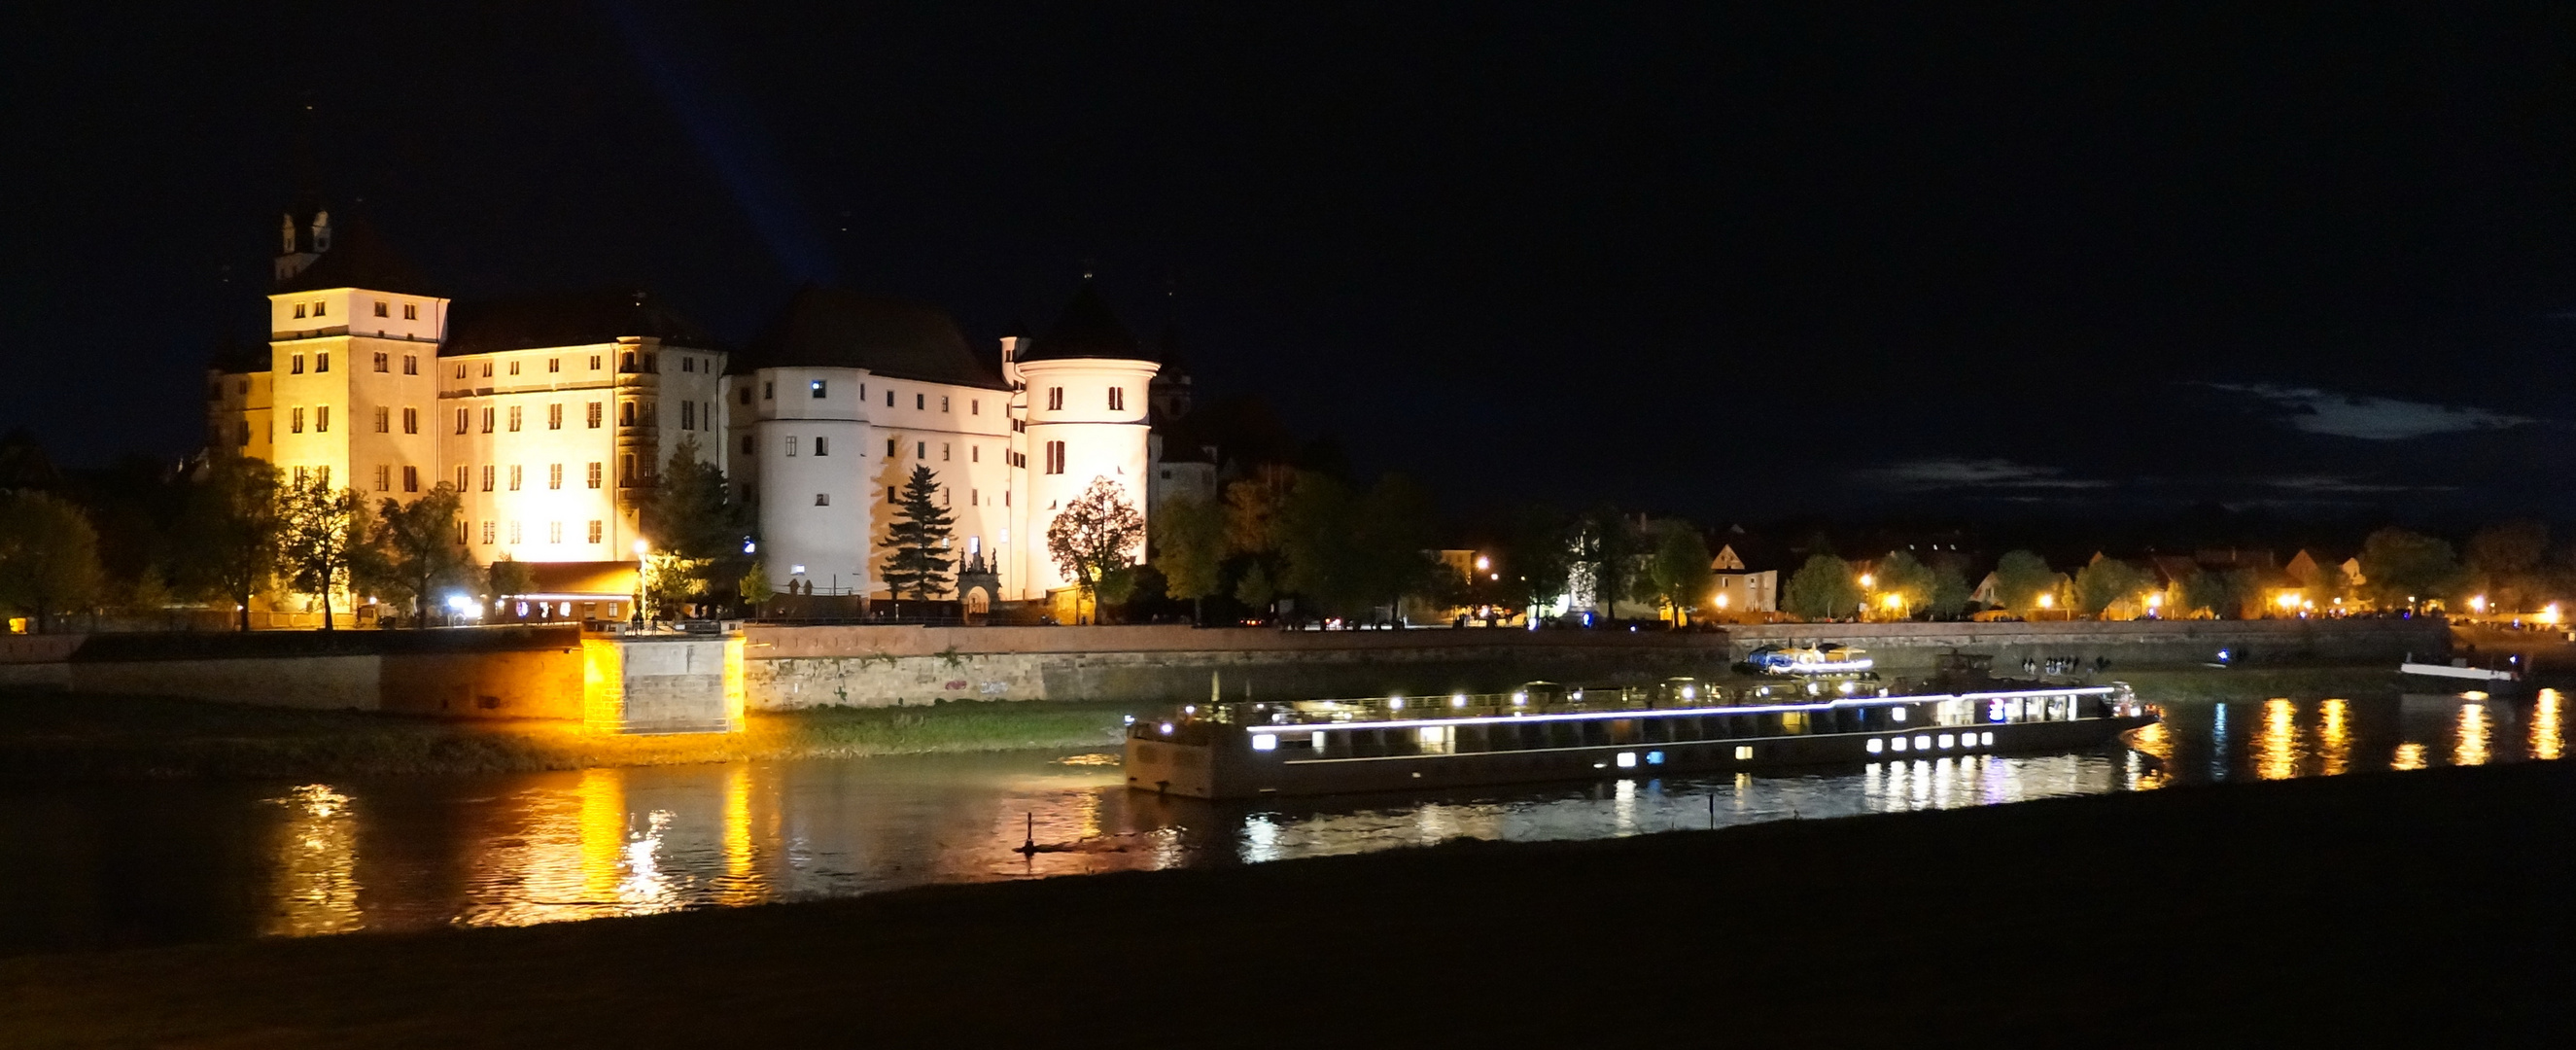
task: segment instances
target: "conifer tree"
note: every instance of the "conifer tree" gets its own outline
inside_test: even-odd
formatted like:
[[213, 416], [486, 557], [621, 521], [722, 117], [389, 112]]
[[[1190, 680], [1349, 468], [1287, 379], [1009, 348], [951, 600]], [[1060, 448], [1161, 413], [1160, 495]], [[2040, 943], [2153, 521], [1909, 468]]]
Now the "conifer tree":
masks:
[[945, 554], [952, 531], [953, 517], [937, 500], [939, 488], [933, 470], [917, 464], [899, 491], [887, 539], [888, 550], [881, 574], [894, 596], [924, 599], [952, 590], [953, 580], [950, 571], [956, 561]]

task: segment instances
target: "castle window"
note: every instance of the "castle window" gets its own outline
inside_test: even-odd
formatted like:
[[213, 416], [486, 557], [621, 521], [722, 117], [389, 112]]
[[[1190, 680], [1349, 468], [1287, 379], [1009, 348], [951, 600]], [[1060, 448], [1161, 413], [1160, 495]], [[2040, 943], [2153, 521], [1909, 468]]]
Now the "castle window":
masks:
[[377, 352], [372, 355], [373, 372], [386, 373], [390, 371], [390, 354], [382, 352]]
[[683, 373], [691, 373], [695, 371], [695, 359], [683, 356]]
[[463, 493], [470, 490], [470, 466], [460, 465], [456, 468], [457, 478], [455, 488], [458, 493]]
[[970, 399], [970, 415], [980, 415], [980, 399]]
[[298, 319], [306, 317], [307, 313], [307, 308], [305, 304], [299, 303], [294, 306], [293, 316]]
[[512, 520], [509, 524], [509, 543], [515, 546], [524, 542], [523, 523], [518, 520]]
[[947, 396], [943, 396], [942, 401], [942, 406], [941, 411], [947, 414], [950, 410], [950, 403], [951, 399]]
[[814, 505], [819, 506], [828, 506], [830, 501], [828, 493], [817, 493], [815, 497]]
[[643, 356], [643, 370], [648, 373], [658, 373], [657, 355], [647, 351]]
[[916, 392], [916, 410], [921, 410], [926, 408], [926, 395]]
[[312, 316], [317, 317], [323, 317], [327, 312], [327, 302], [318, 300], [312, 303]]
[[561, 463], [549, 464], [548, 477], [548, 490], [558, 490], [562, 489], [564, 471]]
[[482, 410], [480, 432], [487, 434], [493, 433], [495, 429], [495, 409], [486, 405]]
[[402, 491], [406, 493], [415, 493], [419, 491], [419, 468], [414, 465], [407, 465], [402, 468]]
[[814, 450], [814, 455], [819, 457], [828, 455], [828, 438], [824, 436], [817, 436], [813, 444]]
[[389, 304], [383, 301], [377, 301], [373, 303], [373, 315], [377, 317], [389, 317]]
[[631, 373], [636, 371], [636, 356], [634, 352], [628, 351], [620, 354], [621, 361], [620, 372]]
[[1045, 444], [1045, 464], [1044, 473], [1050, 475], [1060, 475], [1065, 473], [1066, 461], [1066, 444], [1062, 441], [1050, 441]]
[[755, 439], [753, 435], [747, 433], [741, 437], [741, 454], [746, 455], [752, 455], [755, 451]]
[[461, 519], [456, 522], [455, 541], [458, 545], [466, 545], [469, 541], [469, 531], [470, 526], [467, 521]]
[[603, 522], [599, 520], [590, 520], [588, 524], [587, 532], [588, 542], [594, 545], [603, 541]]
[[319, 433], [328, 432], [330, 420], [330, 406], [324, 405], [316, 407], [315, 414], [315, 431]]
[[468, 434], [470, 418], [470, 409], [457, 408], [456, 415], [455, 434]]
[[762, 385], [762, 395], [763, 400], [774, 400], [774, 381], [764, 381]]
[[603, 425], [604, 412], [603, 402], [588, 402], [586, 413], [587, 428], [598, 429]]
[[970, 462], [980, 462], [980, 446], [970, 444]]
[[403, 318], [407, 320], [418, 320], [418, 304], [405, 303], [403, 307]]
[[894, 486], [889, 486], [886, 491], [886, 497], [889, 503], [899, 502], [898, 488]]
[[1108, 408], [1112, 411], [1124, 411], [1124, 387], [1110, 387], [1108, 391]]
[[523, 406], [513, 405], [508, 408], [508, 432], [515, 433], [521, 431], [523, 418]]
[[794, 457], [798, 455], [798, 438], [793, 435], [787, 435], [784, 441], [785, 456]]
[[926, 459], [926, 442], [916, 441], [916, 459]]
[[635, 426], [636, 412], [636, 401], [623, 401], [621, 405], [620, 415], [621, 419], [621, 426]]
[[408, 354], [403, 356], [403, 375], [418, 375], [418, 356]]
[[296, 466], [294, 470], [294, 483], [299, 486], [305, 485], [309, 479], [309, 469], [304, 466]]
[[320, 352], [315, 355], [315, 373], [326, 373], [330, 371], [330, 354], [326, 352]]
[[[551, 374], [561, 372], [561, 365], [560, 358], [548, 358], [548, 372]], [[557, 523], [558, 530], [560, 523]]]
[[895, 439], [889, 438], [886, 443], [886, 457], [891, 458], [897, 456], [897, 444]]
[[390, 408], [386, 406], [377, 406], [374, 410], [374, 432], [381, 433], [390, 433]]
[[486, 464], [481, 467], [481, 491], [488, 492], [494, 491], [495, 487], [496, 469], [494, 465]]
[[1063, 387], [1050, 387], [1048, 391], [1048, 410], [1063, 410]]
[[496, 522], [489, 520], [484, 520], [481, 524], [481, 542], [485, 545], [490, 545], [496, 542]]
[[602, 368], [603, 360], [603, 355], [594, 354], [589, 356], [588, 370], [597, 371]]
[[558, 520], [548, 522], [548, 543], [558, 545], [563, 542], [563, 523]]
[[468, 378], [468, 367], [464, 362], [459, 362], [455, 367], [455, 378], [461, 380]]
[[737, 390], [737, 398], [738, 404], [748, 407], [751, 403], [752, 397], [750, 388], [747, 385]]
[[376, 490], [380, 492], [391, 492], [391, 467], [387, 464], [379, 464], [375, 471]]
[[587, 464], [586, 473], [587, 488], [596, 490], [601, 488], [603, 483], [603, 464], [597, 461], [593, 461]]
[[521, 374], [521, 362], [516, 360], [508, 361], [508, 367], [507, 374], [514, 376]]
[[521, 491], [523, 478], [523, 466], [518, 464], [513, 464], [509, 466], [508, 479], [508, 491]]
[[[979, 490], [970, 488], [970, 506], [980, 506], [980, 497]], [[973, 547], [973, 542], [970, 538], [970, 552]]]
[[682, 401], [681, 421], [683, 430], [694, 430], [696, 418], [696, 403], [691, 401]]
[[890, 388], [886, 393], [886, 398], [885, 402], [887, 407], [895, 407], [895, 398], [896, 394], [894, 390]]
[[295, 354], [290, 357], [290, 374], [303, 374], [305, 370], [305, 357], [301, 354]]
[[636, 482], [636, 458], [633, 453], [621, 454], [620, 464], [621, 468], [621, 487], [632, 487]]
[[563, 403], [551, 403], [547, 406], [548, 412], [548, 430], [562, 430], [563, 412]]
[[240, 426], [237, 444], [242, 447], [246, 447], [250, 444], [251, 432], [250, 425], [246, 421]]
[[814, 399], [823, 399], [827, 397], [827, 381], [818, 379], [809, 382], [810, 397]]
[[480, 376], [484, 378], [490, 378], [494, 375], [493, 366], [493, 362], [487, 360], [480, 363]]
[[943, 443], [942, 460], [947, 461], [951, 460], [952, 456], [952, 447], [950, 443]]

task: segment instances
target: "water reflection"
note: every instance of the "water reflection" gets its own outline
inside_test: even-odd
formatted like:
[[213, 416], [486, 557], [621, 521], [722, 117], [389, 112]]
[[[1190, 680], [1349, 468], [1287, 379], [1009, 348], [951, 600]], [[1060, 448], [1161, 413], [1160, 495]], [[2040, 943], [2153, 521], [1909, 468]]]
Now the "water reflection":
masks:
[[[1524, 841], [1606, 837], [1758, 822], [1979, 805], [2234, 779], [2269, 779], [2562, 756], [2565, 697], [2547, 689], [2532, 698], [2385, 697], [2176, 705], [2126, 745], [2073, 755], [1924, 757], [1799, 774], [1629, 779], [1432, 794], [1214, 804], [1128, 793], [1113, 758], [992, 755], [682, 767], [281, 786], [250, 793], [217, 784], [162, 783], [101, 790], [0, 791], [0, 850], [12, 855], [0, 901], [0, 952], [103, 943], [535, 922], [858, 894], [925, 882], [1011, 879], [1165, 867], [1246, 864], [1471, 838]], [[174, 901], [113, 872], [159, 870], [189, 891]]]

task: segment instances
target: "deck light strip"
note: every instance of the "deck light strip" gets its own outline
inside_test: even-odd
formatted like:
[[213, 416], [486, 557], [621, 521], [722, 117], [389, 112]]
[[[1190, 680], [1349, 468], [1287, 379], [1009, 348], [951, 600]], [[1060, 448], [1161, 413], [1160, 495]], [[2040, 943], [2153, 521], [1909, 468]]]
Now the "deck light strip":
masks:
[[1829, 710], [1836, 707], [1888, 706], [1956, 700], [1981, 700], [2114, 695], [2116, 688], [2105, 686], [1990, 693], [1917, 695], [1903, 697], [1841, 698], [1817, 704], [1689, 708], [1664, 710], [1629, 710], [1510, 716], [1482, 716], [1462, 718], [1330, 723], [1307, 723], [1245, 727], [1248, 733], [1263, 734], [1326, 731], [1338, 729], [1392, 729], [1471, 725], [1511, 724], [1647, 717], [1676, 717], [1698, 715], [1762, 714]]

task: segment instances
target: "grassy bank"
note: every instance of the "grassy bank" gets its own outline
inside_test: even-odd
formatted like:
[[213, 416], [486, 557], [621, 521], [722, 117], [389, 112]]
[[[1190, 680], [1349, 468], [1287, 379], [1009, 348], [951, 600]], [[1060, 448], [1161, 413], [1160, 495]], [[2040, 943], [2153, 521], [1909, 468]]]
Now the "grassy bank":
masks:
[[2202, 702], [2275, 698], [2303, 699], [2390, 696], [2406, 691], [2406, 677], [2390, 666], [2320, 666], [2316, 667], [2250, 667], [2236, 668], [2114, 669], [2102, 678], [2130, 682], [2141, 698], [2153, 702]]
[[2161, 1045], [2558, 1045], [2576, 1024], [2562, 1002], [2576, 978], [2563, 896], [2576, 862], [2561, 846], [2576, 829], [2576, 772], [2558, 762], [2215, 787], [1568, 843], [1471, 844], [1249, 866], [926, 888], [852, 899], [529, 927], [271, 941], [0, 960], [0, 1046], [765, 1046], [852, 1037], [886, 1045]]
[[0, 693], [0, 778], [39, 779], [182, 776], [301, 777], [506, 772], [724, 761], [1106, 746], [1116, 741], [1121, 714], [1133, 705], [969, 701], [886, 709], [824, 709], [750, 716], [747, 732], [724, 736], [619, 736], [585, 733], [572, 724], [552, 722], [473, 722], [341, 711], [306, 711], [142, 697], [74, 696], [56, 693]]

